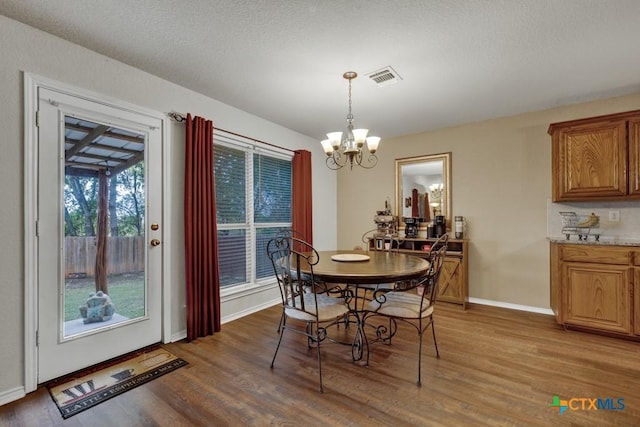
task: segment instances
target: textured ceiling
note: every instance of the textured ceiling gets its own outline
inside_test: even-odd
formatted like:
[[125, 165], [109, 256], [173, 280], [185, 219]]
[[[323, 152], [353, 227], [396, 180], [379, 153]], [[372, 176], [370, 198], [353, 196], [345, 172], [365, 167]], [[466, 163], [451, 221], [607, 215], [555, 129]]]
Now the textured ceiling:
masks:
[[[367, 127], [383, 138], [640, 91], [640, 0], [527, 0], [401, 1], [361, 0], [341, 1], [295, 0], [285, 1], [269, 0], [189, 1], [181, 0], [0, 0], [0, 13], [7, 16], [319, 140], [330, 130], [344, 130], [347, 110], [347, 84], [341, 74], [352, 69], [361, 75], [353, 82], [353, 109], [356, 127]], [[398, 83], [380, 88], [366, 77], [367, 73], [391, 65], [403, 79]]]

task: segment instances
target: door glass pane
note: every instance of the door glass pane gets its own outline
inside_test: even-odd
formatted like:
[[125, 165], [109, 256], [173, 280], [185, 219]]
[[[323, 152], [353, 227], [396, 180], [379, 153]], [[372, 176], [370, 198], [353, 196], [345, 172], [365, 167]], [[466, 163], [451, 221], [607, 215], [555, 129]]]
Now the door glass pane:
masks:
[[64, 338], [146, 316], [145, 243], [145, 220], [146, 204], [144, 148], [145, 136], [124, 130], [67, 116], [65, 120], [65, 167], [62, 211], [64, 226], [63, 270], [65, 279], [62, 305], [64, 313]]

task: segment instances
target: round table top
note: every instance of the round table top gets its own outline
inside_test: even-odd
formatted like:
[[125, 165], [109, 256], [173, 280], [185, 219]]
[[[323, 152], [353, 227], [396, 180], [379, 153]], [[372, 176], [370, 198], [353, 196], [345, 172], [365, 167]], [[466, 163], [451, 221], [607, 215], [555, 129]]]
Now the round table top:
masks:
[[[430, 265], [428, 261], [420, 257], [391, 252], [379, 251], [336, 250], [338, 251], [319, 251], [320, 260], [313, 268], [314, 275], [319, 279], [326, 282], [361, 284], [377, 284], [411, 279], [420, 277], [428, 271]], [[369, 256], [369, 260], [363, 261], [334, 261], [331, 257], [337, 254], [360, 254]]]

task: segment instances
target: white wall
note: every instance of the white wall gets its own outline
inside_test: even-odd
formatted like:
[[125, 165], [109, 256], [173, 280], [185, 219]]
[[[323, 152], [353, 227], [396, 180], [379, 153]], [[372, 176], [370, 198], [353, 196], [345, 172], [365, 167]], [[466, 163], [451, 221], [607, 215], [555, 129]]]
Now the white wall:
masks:
[[[314, 243], [320, 249], [336, 248], [336, 174], [324, 167], [324, 155], [317, 141], [204, 96], [12, 20], [0, 15], [0, 97], [1, 101], [0, 128], [2, 132], [0, 155], [0, 234], [4, 250], [0, 262], [0, 333], [2, 340], [0, 359], [3, 363], [0, 373], [0, 404], [19, 397], [24, 391], [24, 257], [23, 218], [24, 214], [23, 145], [23, 73], [28, 72], [96, 93], [161, 112], [177, 111], [199, 115], [212, 119], [216, 126], [292, 149], [306, 149], [312, 151], [314, 202]], [[182, 124], [172, 123], [167, 140], [172, 151], [170, 168], [172, 197], [174, 201], [170, 214], [173, 234], [166, 237], [165, 244], [170, 245], [173, 255], [171, 261], [171, 294], [172, 336], [180, 336], [185, 328], [184, 316], [182, 215], [183, 153], [184, 130]], [[234, 302], [222, 307], [222, 315], [227, 318], [273, 296], [255, 294], [243, 303]]]
[[[376, 210], [382, 209], [386, 196], [395, 201], [395, 158], [452, 152], [452, 214], [466, 217], [468, 227], [466, 235], [469, 239], [469, 290], [470, 298], [523, 306], [528, 309], [549, 309], [549, 245], [547, 238], [549, 217], [549, 232], [556, 236], [560, 220], [556, 210], [568, 209], [567, 204], [547, 207], [551, 196], [551, 137], [546, 133], [550, 123], [625, 111], [640, 109], [640, 94], [625, 96], [496, 119], [382, 141], [379, 151], [380, 164], [373, 170], [340, 171], [338, 178], [338, 245], [342, 248], [349, 248], [358, 243], [362, 232], [373, 227], [372, 216]], [[615, 226], [608, 224], [607, 234], [616, 236], [629, 235], [632, 229], [638, 237], [640, 201], [631, 202], [581, 203], [579, 209], [604, 214], [608, 210], [621, 210], [621, 222]]]

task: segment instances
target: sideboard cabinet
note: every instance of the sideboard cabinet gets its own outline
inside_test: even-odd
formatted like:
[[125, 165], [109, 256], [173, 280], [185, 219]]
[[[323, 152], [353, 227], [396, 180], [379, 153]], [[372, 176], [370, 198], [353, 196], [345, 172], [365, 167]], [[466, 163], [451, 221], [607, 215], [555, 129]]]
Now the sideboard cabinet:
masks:
[[571, 327], [640, 338], [640, 248], [631, 246], [568, 244], [551, 242], [551, 307], [559, 324]]
[[[446, 256], [444, 261], [443, 270], [440, 276], [438, 288], [438, 300], [461, 305], [465, 310], [468, 298], [468, 239], [449, 239]], [[385, 243], [392, 246], [391, 250], [406, 254], [423, 257], [424, 258], [428, 257], [428, 252], [431, 246], [436, 240], [428, 238], [407, 238], [392, 240], [375, 237], [369, 241], [369, 250], [385, 250]]]
[[552, 138], [552, 201], [619, 200], [640, 198], [640, 110], [551, 124], [548, 131]]

